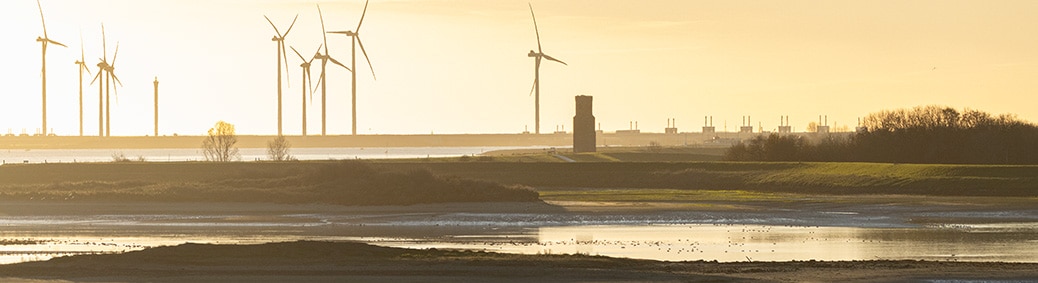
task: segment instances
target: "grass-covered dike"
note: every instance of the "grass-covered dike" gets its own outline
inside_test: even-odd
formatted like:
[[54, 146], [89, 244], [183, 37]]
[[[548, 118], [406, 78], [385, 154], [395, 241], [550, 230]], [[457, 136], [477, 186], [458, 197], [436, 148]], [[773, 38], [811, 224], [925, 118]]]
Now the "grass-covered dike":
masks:
[[519, 184], [535, 187], [602, 188], [641, 188], [695, 190], [733, 190], [843, 195], [848, 194], [889, 194], [955, 196], [1038, 196], [1038, 166], [1018, 165], [939, 165], [917, 164], [760, 162], [621, 162], [559, 163], [475, 163], [397, 164], [401, 167], [428, 168], [431, 172], [487, 180], [507, 184]]
[[850, 195], [880, 194], [893, 195], [1038, 197], [1038, 166], [1012, 165], [940, 165], [851, 163], [714, 162], [584, 162], [568, 163], [538, 162], [374, 161], [368, 162], [311, 162], [165, 163], [113, 163], [8, 165], [0, 166], [0, 201], [142, 201], [306, 203], [348, 205], [402, 205], [456, 202], [514, 202], [537, 201], [557, 188], [606, 189], [619, 193], [626, 189], [650, 189], [800, 193], [805, 194]]
[[121, 163], [21, 165], [0, 167], [0, 179], [6, 180], [0, 187], [0, 200], [77, 201], [152, 201], [305, 203], [351, 205], [402, 205], [455, 202], [521, 202], [538, 200], [538, 193], [518, 185], [503, 185], [487, 181], [436, 175], [424, 169], [394, 170], [363, 162], [336, 162], [294, 163]]

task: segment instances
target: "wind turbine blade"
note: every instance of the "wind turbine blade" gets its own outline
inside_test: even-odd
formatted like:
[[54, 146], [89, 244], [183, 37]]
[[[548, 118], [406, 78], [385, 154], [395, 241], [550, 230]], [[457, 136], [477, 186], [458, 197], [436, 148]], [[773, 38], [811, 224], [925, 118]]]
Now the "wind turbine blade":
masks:
[[116, 63], [119, 49], [120, 42], [117, 42], [117, 44], [113, 59], [113, 61], [110, 65], [113, 69]]
[[568, 66], [568, 64], [564, 62], [550, 56], [545, 54], [542, 54], [542, 56], [546, 59], [560, 63]]
[[[81, 40], [81, 60], [80, 60], [83, 64], [84, 68], [86, 66], [85, 55], [85, 51], [84, 42], [82, 34], [82, 30], [80, 34]], [[89, 73], [89, 68], [88, 71]]]
[[319, 4], [317, 4], [317, 8], [319, 12], [320, 21], [321, 21], [322, 32], [323, 42], [324, 50], [324, 54], [328, 54], [328, 50], [327, 45], [328, 47], [327, 40], [325, 26], [323, 19], [323, 14], [321, 11]]
[[367, 61], [368, 64], [374, 79], [377, 80], [377, 77], [376, 77], [372, 67], [370, 59], [366, 53], [360, 37], [358, 36], [360, 35], [355, 35], [355, 36], [364, 56]]
[[297, 14], [293, 20], [293, 21], [290, 25], [290, 26], [284, 35], [282, 35], [282, 38], [287, 37], [287, 36], [294, 26], [294, 25], [298, 19], [299, 15]]
[[351, 32], [347, 31], [330, 31], [325, 33], [329, 34], [348, 34]]
[[109, 73], [119, 85], [119, 87], [113, 87], [114, 93], [115, 91], [116, 104], [119, 105], [119, 98], [118, 89], [123, 85], [119, 81], [117, 77], [115, 77], [114, 73]]
[[58, 45], [64, 47], [68, 48], [67, 47], [66, 45], [56, 41], [52, 40], [48, 38], [45, 39], [45, 40], [50, 43]]
[[324, 80], [325, 78], [325, 73], [322, 72], [321, 76], [319, 78], [317, 85], [313, 87], [311, 93], [316, 92], [317, 90], [320, 86]]
[[107, 62], [107, 43], [104, 25], [103, 23], [101, 24], [103, 43], [103, 57], [102, 61], [105, 62]]
[[268, 21], [275, 30], [275, 31], [279, 37], [282, 36], [280, 32], [274, 23], [265, 15], [264, 14], [264, 18]]
[[37, 0], [37, 2], [41, 18], [42, 27], [43, 27], [44, 36], [43, 36], [45, 39], [48, 38], [47, 32], [44, 15], [42, 8], [42, 4], [41, 4], [40, 0]]
[[101, 70], [94, 78], [90, 83], [90, 85], [92, 85], [100, 79], [102, 75], [103, 70]]
[[536, 19], [533, 8], [532, 9], [532, 4], [528, 3], [530, 8], [531, 14], [535, 28], [535, 32], [537, 37], [538, 49], [538, 53], [542, 53], [541, 40], [540, 42], [539, 33], [539, 28], [538, 30]]
[[538, 79], [536, 77], [531, 87], [531, 90], [529, 96], [532, 96], [536, 87], [537, 83], [538, 83]]
[[112, 78], [118, 85], [120, 87], [124, 86], [123, 85], [120, 80], [115, 74], [114, 72], [108, 72], [108, 73]]
[[368, 6], [369, 1], [367, 0], [365, 2], [364, 10], [363, 8], [362, 16], [359, 21], [357, 27], [354, 31], [355, 33], [359, 33], [359, 32], [365, 16], [366, 14], [366, 10]]
[[282, 53], [280, 54], [283, 56], [285, 68], [287, 86], [290, 88], [290, 69], [291, 69], [288, 64], [287, 55], [287, 50], [285, 47], [284, 41], [280, 41]]
[[305, 64], [307, 61], [295, 48], [290, 46], [291, 50], [294, 51], [294, 52]]
[[[305, 71], [307, 78], [307, 86], [303, 86], [307, 88], [313, 89], [312, 76], [312, 74], [309, 67], [305, 69]], [[310, 93], [309, 91], [310, 101], [312, 105], [313, 99], [313, 91], [311, 91]]]
[[315, 52], [313, 57], [308, 61], [306, 62], [309, 64], [311, 63], [320, 56], [320, 51], [323, 46], [323, 44], [319, 46]]
[[[354, 71], [337, 60], [329, 56], [327, 57], [329, 60], [329, 61], [346, 69], [351, 72]], [[322, 75], [323, 77], [323, 74]]]

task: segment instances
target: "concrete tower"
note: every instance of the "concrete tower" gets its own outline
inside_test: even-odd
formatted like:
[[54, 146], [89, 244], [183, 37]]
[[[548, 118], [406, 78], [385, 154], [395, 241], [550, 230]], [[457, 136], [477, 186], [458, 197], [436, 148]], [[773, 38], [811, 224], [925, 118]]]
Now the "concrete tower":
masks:
[[592, 113], [593, 97], [591, 96], [580, 95], [575, 97], [576, 105], [576, 112], [573, 123], [573, 149], [575, 153], [586, 152], [596, 152], [596, 146], [595, 118]]
[[159, 113], [158, 103], [159, 95], [159, 82], [157, 79], [157, 75], [153, 83], [154, 85], [154, 136], [158, 137]]

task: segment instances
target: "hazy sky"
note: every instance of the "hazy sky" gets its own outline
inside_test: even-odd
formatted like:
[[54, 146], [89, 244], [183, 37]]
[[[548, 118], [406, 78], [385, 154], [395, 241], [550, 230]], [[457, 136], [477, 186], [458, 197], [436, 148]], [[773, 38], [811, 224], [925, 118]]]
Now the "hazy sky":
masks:
[[[541, 67], [542, 131], [551, 132], [560, 124], [571, 130], [575, 94], [595, 97], [594, 113], [604, 130], [627, 129], [629, 121], [638, 121], [643, 131], [661, 132], [668, 118], [676, 118], [680, 131], [699, 131], [704, 115], [713, 115], [715, 127], [735, 129], [745, 114], [768, 130], [776, 128], [780, 115], [788, 115], [797, 131], [826, 113], [831, 124], [853, 126], [857, 117], [883, 109], [932, 104], [1016, 114], [1027, 120], [1038, 120], [1035, 96], [1038, 80], [1038, 1], [694, 1], [533, 1], [546, 53], [569, 63], [569, 67], [546, 61]], [[71, 47], [50, 46], [48, 53], [48, 124], [58, 135], [78, 135], [78, 72], [73, 62], [78, 59], [81, 33], [92, 72], [101, 54], [100, 23], [105, 22], [110, 52], [121, 42], [116, 71], [125, 85], [112, 105], [112, 135], [144, 135], [152, 133], [152, 79], [160, 79], [160, 134], [202, 134], [218, 120], [230, 121], [243, 134], [276, 134], [276, 47], [266, 14], [284, 31], [297, 13], [301, 17], [285, 42], [310, 57], [322, 39], [315, 3], [321, 4], [329, 30], [354, 29], [364, 1], [224, 0], [42, 0], [50, 37]], [[533, 126], [533, 59], [525, 55], [537, 45], [526, 1], [496, 0], [373, 0], [360, 32], [379, 80], [374, 80], [358, 51], [358, 127], [361, 134], [454, 133], [516, 133]], [[40, 127], [40, 45], [34, 39], [43, 34], [35, 0], [19, 0], [0, 2], [0, 20], [5, 28], [5, 63], [0, 82], [8, 86], [0, 95], [0, 131], [31, 132]], [[329, 135], [350, 132], [349, 72], [329, 67]], [[299, 57], [290, 52], [289, 87], [284, 90], [284, 133], [300, 134], [301, 98]], [[97, 135], [97, 86], [85, 86], [85, 133]], [[350, 44], [345, 36], [328, 35], [332, 56], [349, 65]], [[309, 133], [320, 133], [319, 97], [309, 107]]]

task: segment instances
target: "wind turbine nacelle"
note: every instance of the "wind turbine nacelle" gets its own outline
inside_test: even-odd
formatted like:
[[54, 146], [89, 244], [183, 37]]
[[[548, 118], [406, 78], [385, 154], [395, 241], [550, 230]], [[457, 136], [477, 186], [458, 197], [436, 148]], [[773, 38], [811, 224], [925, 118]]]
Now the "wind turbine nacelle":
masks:
[[532, 50], [530, 50], [528, 54], [528, 57], [537, 57], [540, 55]]
[[280, 38], [276, 36], [273, 36], [271, 40], [276, 42], [281, 40], [280, 39]]

